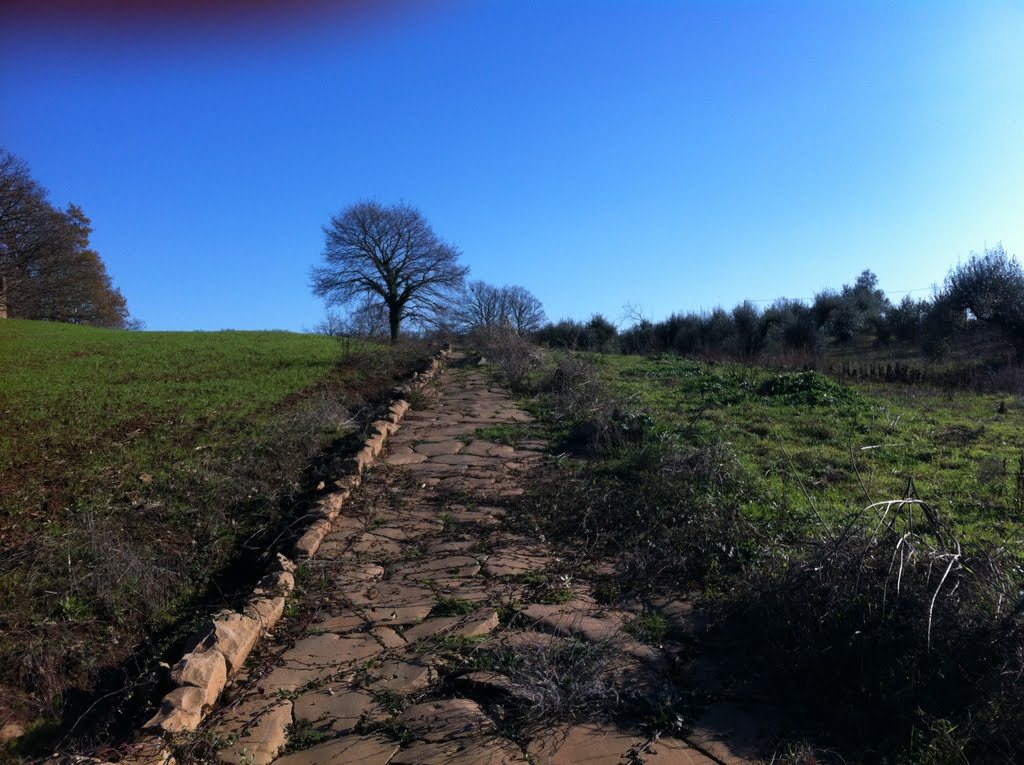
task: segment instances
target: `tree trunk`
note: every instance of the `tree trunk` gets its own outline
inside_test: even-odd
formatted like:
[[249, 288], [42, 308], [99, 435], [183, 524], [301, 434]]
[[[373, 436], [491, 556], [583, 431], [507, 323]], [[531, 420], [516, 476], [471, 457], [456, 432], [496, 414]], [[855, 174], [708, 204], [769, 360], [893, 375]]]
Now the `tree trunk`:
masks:
[[398, 343], [401, 318], [400, 312], [396, 309], [392, 308], [389, 311], [390, 338], [391, 344], [394, 345]]

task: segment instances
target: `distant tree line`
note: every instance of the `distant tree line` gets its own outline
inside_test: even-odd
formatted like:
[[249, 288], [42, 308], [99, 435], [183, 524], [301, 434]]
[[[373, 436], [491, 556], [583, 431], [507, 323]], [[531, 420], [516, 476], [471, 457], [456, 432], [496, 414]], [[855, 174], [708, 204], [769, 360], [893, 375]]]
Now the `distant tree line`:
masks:
[[897, 342], [918, 347], [931, 358], [943, 359], [956, 338], [975, 330], [985, 329], [1019, 360], [1024, 360], [1024, 268], [999, 244], [953, 268], [931, 299], [916, 299], [908, 295], [893, 303], [878, 286], [877, 276], [868, 269], [839, 290], [825, 289], [810, 302], [783, 298], [762, 309], [747, 300], [728, 310], [719, 307], [709, 312], [676, 313], [659, 322], [638, 318], [623, 332], [599, 313], [586, 322], [567, 320], [545, 325], [535, 335], [539, 342], [556, 347], [648, 354], [671, 352], [688, 355], [745, 359], [786, 352], [816, 353], [865, 341], [882, 347]]
[[46, 320], [117, 328], [136, 327], [138, 323], [130, 318], [125, 297], [113, 285], [99, 254], [90, 247], [91, 222], [79, 206], [70, 203], [63, 211], [48, 202], [46, 190], [33, 178], [25, 162], [0, 146], [0, 317]]
[[418, 209], [404, 203], [387, 205], [362, 200], [343, 209], [324, 226], [323, 264], [312, 269], [312, 292], [345, 313], [329, 312], [318, 332], [398, 338], [405, 321], [422, 331], [443, 330], [463, 333], [506, 332], [551, 346], [583, 350], [649, 354], [671, 352], [687, 355], [749, 359], [775, 354], [816, 354], [832, 348], [871, 343], [882, 347], [895, 342], [917, 347], [933, 358], [944, 358], [956, 337], [983, 327], [1020, 360], [1024, 360], [1024, 269], [1000, 244], [954, 267], [930, 299], [915, 299], [908, 294], [894, 304], [879, 286], [876, 274], [866, 269], [852, 283], [819, 292], [810, 302], [783, 298], [763, 308], [747, 300], [728, 310], [676, 313], [656, 323], [633, 312], [633, 323], [623, 331], [599, 313], [584, 322], [569, 319], [547, 324], [542, 304], [522, 286], [495, 286], [481, 281], [465, 282], [469, 269], [460, 263], [461, 251], [438, 236]]

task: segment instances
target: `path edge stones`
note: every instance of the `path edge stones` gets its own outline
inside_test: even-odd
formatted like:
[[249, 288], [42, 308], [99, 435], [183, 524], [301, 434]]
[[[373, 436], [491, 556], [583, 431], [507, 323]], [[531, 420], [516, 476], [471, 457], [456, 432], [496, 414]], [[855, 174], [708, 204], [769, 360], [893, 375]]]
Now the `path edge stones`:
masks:
[[[295, 588], [294, 572], [299, 562], [314, 557], [352, 493], [361, 483], [363, 473], [376, 462], [390, 436], [397, 432], [410, 406], [407, 397], [433, 380], [444, 367], [450, 348], [446, 347], [434, 353], [424, 371], [413, 374], [409, 381], [394, 388], [387, 415], [372, 423], [371, 430], [362, 447], [349, 461], [349, 472], [333, 482], [331, 488], [304, 517], [309, 522], [290, 550], [290, 557], [278, 553], [240, 611], [224, 610], [208, 622], [185, 643], [191, 647], [171, 669], [171, 679], [175, 687], [160, 700], [157, 713], [142, 726], [141, 735], [131, 747], [131, 754], [119, 760], [118, 765], [175, 765], [175, 759], [166, 745], [171, 736], [196, 730], [212, 708], [223, 690], [238, 673], [253, 650], [283, 616], [286, 598]], [[54, 753], [42, 765], [111, 765], [97, 758], [65, 753]]]

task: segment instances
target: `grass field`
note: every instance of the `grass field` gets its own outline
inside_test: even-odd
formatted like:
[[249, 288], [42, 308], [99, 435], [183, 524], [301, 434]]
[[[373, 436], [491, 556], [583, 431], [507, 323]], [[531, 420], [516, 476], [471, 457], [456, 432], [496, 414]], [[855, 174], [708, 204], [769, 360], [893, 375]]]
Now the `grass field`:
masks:
[[0, 718], [36, 719], [41, 743], [65, 733], [101, 676], [110, 692], [161, 651], [161, 645], [143, 643], [162, 630], [165, 643], [175, 638], [174, 624], [182, 629], [231, 598], [224, 572], [261, 552], [284, 534], [320, 480], [328, 478], [382, 395], [426, 357], [419, 347], [401, 350], [284, 332], [123, 332], [59, 324], [7, 320], [0, 323], [0, 536], [5, 554], [0, 564]]
[[841, 385], [815, 372], [783, 373], [731, 364], [705, 364], [676, 357], [596, 356], [599, 372], [615, 395], [650, 413], [662, 432], [677, 433], [688, 439], [723, 441], [731, 447], [744, 468], [761, 489], [745, 510], [750, 517], [804, 532], [822, 519], [836, 524], [874, 502], [904, 498], [911, 478], [920, 498], [929, 502], [963, 539], [1005, 542], [1020, 538], [1024, 516], [1024, 403], [1012, 396], [937, 391], [919, 386], [869, 384]]
[[242, 430], [259, 420], [276, 404], [330, 375], [339, 358], [338, 342], [326, 337], [274, 332], [119, 332], [61, 324], [10, 320], [0, 323], [0, 410], [5, 422], [0, 437], [0, 515], [4, 520], [0, 539], [9, 544], [8, 535], [30, 533], [34, 524], [52, 522], [60, 512], [82, 501], [104, 501], [140, 489], [139, 475], [149, 475], [157, 485], [179, 461], [189, 458], [196, 450], [232, 448]]

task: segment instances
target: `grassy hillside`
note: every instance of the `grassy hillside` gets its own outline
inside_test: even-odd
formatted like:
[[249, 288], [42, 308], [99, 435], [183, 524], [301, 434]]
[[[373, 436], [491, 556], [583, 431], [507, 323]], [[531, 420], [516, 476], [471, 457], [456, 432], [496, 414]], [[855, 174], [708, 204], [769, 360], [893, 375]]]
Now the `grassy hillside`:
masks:
[[1004, 763], [1024, 761], [1018, 730], [1024, 725], [1024, 603], [1021, 586], [1024, 550], [1024, 404], [1019, 395], [975, 393], [917, 383], [842, 383], [813, 371], [788, 372], [726, 363], [702, 363], [680, 358], [579, 354], [538, 355], [525, 348], [521, 356], [492, 354], [524, 394], [558, 448], [576, 451], [586, 459], [552, 461], [508, 516], [525, 534], [541, 531], [552, 544], [561, 545], [567, 572], [592, 563], [607, 574], [594, 594], [606, 603], [656, 603], [655, 594], [696, 599], [708, 619], [708, 632], [675, 636], [686, 642], [679, 666], [681, 687], [695, 687], [694, 697], [675, 699], [654, 718], [690, 721], [710, 702], [761, 698], [777, 708], [786, 727], [776, 760], [783, 763], [836, 762]]
[[338, 343], [330, 338], [277, 332], [119, 332], [62, 324], [10, 320], [0, 323], [0, 408], [6, 426], [0, 434], [0, 524], [16, 527], [0, 529], [1, 539], [9, 544], [8, 535], [29, 532], [32, 524], [54, 520], [54, 516], [82, 499], [107, 499], [139, 488], [138, 476], [148, 474], [158, 483], [177, 462], [199, 449], [231, 447], [240, 429], [266, 415], [274, 404], [328, 376], [338, 361]]
[[820, 518], [838, 524], [873, 502], [904, 498], [911, 478], [919, 496], [933, 505], [962, 539], [995, 542], [1016, 538], [1024, 528], [1024, 408], [1016, 396], [940, 391], [923, 386], [869, 384], [841, 385], [815, 372], [782, 373], [734, 364], [705, 364], [675, 357], [595, 356], [610, 390], [649, 412], [666, 432], [683, 432], [690, 439], [726, 441], [760, 490], [745, 509], [751, 517], [791, 527], [800, 534]]
[[51, 720], [77, 714], [82, 689], [91, 689], [102, 670], [112, 687], [132, 676], [142, 638], [188, 614], [193, 621], [231, 596], [211, 597], [209, 588], [229, 588], [228, 565], [254, 557], [284, 533], [319, 480], [328, 476], [361, 422], [381, 394], [422, 360], [421, 352], [342, 343], [332, 338], [277, 332], [122, 332], [58, 324], [8, 320], [0, 322], [0, 538], [6, 554], [0, 564], [0, 717]]

